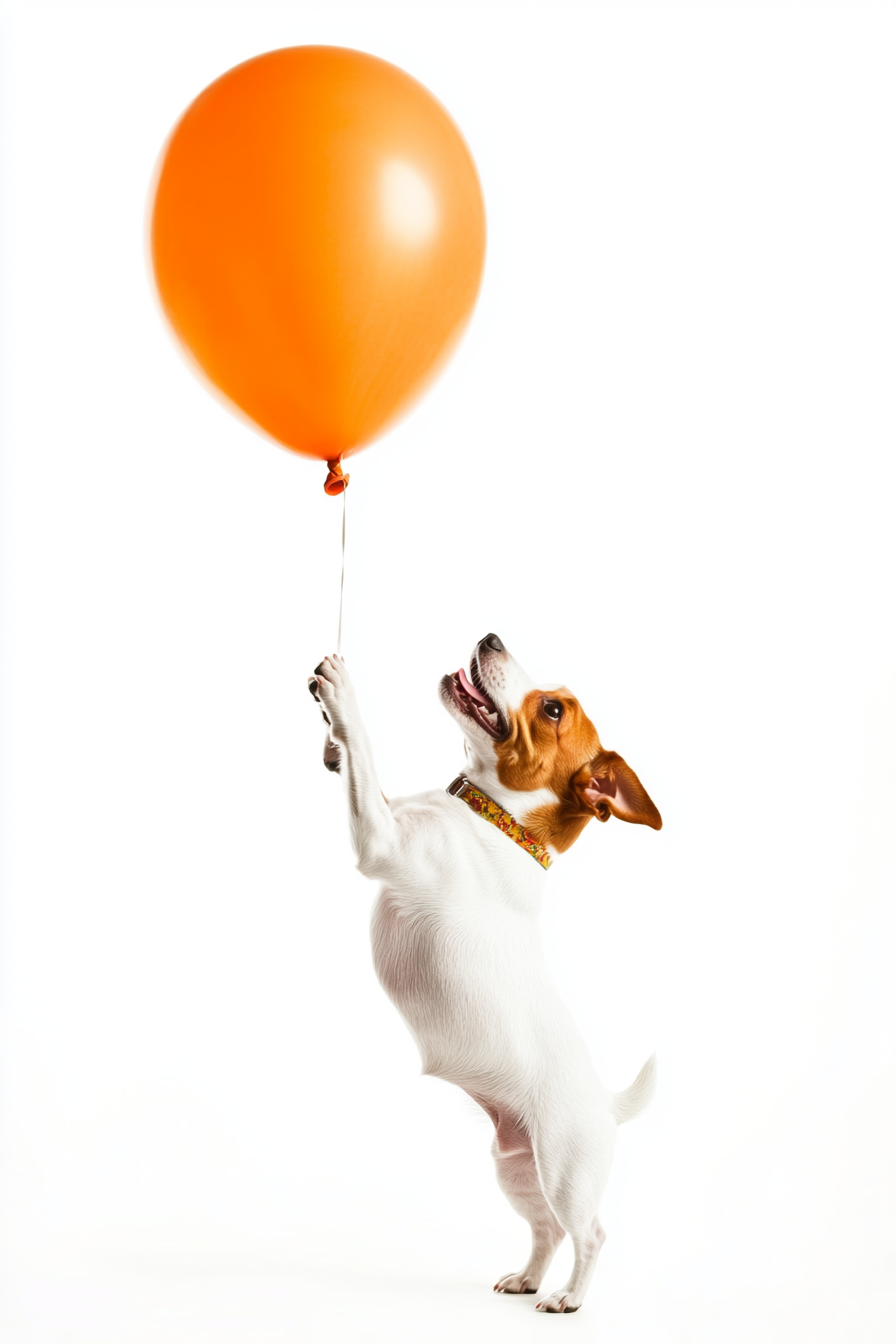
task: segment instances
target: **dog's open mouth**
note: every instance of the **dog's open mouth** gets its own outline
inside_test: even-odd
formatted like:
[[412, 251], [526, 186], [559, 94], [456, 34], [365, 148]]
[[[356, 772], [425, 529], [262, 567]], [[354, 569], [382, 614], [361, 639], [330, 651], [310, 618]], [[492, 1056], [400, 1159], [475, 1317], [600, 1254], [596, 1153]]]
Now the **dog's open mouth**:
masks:
[[480, 687], [474, 683], [462, 668], [448, 678], [451, 694], [458, 708], [477, 723], [494, 739], [499, 740], [507, 735], [507, 725], [499, 710]]

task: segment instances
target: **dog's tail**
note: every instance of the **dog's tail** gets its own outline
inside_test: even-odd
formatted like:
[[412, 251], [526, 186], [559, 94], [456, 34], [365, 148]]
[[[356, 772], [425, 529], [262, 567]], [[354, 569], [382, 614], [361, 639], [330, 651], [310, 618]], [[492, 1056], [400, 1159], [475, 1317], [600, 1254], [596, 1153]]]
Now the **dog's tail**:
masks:
[[656, 1082], [656, 1056], [652, 1055], [643, 1066], [632, 1084], [626, 1090], [610, 1095], [609, 1106], [612, 1114], [619, 1124], [635, 1117], [646, 1107], [654, 1093]]

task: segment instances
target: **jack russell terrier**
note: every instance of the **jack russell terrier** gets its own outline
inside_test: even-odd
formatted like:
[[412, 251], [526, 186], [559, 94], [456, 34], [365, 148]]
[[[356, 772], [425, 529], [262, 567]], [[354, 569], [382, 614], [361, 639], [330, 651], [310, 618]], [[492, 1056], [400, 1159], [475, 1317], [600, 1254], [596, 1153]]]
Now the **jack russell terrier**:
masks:
[[538, 688], [492, 633], [475, 646], [469, 667], [441, 679], [440, 698], [465, 735], [466, 770], [445, 788], [388, 802], [378, 784], [369, 743], [344, 661], [334, 654], [317, 667], [308, 687], [322, 708], [330, 736], [324, 762], [346, 778], [352, 839], [360, 872], [383, 883], [372, 917], [373, 960], [378, 977], [408, 1025], [421, 1053], [423, 1071], [459, 1085], [488, 1113], [495, 1127], [493, 1152], [500, 1187], [532, 1229], [532, 1252], [525, 1267], [498, 1280], [497, 1293], [536, 1293], [563, 1235], [570, 1234], [576, 1256], [567, 1285], [539, 1299], [535, 1309], [551, 1313], [574, 1312], [581, 1305], [605, 1237], [596, 1213], [608, 1177], [618, 1124], [636, 1115], [649, 1101], [656, 1079], [652, 1057], [625, 1092], [608, 1093], [595, 1075], [586, 1046], [551, 982], [536, 928], [547, 866], [572, 845], [592, 816], [662, 827], [661, 817], [634, 772], [616, 752], [606, 751], [577, 700], [565, 687]]

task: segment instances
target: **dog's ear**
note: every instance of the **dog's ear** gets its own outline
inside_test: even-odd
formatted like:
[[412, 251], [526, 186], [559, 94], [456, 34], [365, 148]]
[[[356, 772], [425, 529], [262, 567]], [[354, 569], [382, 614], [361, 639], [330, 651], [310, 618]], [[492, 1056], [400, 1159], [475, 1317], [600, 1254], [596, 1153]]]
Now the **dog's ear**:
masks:
[[631, 767], [615, 752], [602, 751], [579, 770], [573, 780], [573, 788], [583, 808], [603, 821], [607, 821], [611, 815], [628, 822], [647, 825], [658, 830], [663, 826], [661, 816]]

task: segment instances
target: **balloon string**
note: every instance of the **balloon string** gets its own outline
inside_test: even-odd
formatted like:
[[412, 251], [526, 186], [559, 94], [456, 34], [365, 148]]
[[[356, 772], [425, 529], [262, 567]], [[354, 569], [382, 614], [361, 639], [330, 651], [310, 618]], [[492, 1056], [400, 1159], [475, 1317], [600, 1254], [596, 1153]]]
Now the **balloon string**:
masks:
[[332, 497], [342, 493], [343, 503], [342, 534], [342, 563], [340, 583], [339, 618], [336, 653], [341, 655], [345, 561], [346, 501], [346, 494], [350, 479], [350, 475], [344, 472], [342, 466], [342, 454], [338, 457], [327, 461], [328, 473], [324, 485], [325, 492]]
[[343, 488], [342, 493], [343, 504], [342, 527], [342, 556], [340, 586], [338, 629], [336, 651], [341, 656], [344, 587], [345, 569], [345, 548], [346, 526], [346, 506], [347, 488]]

